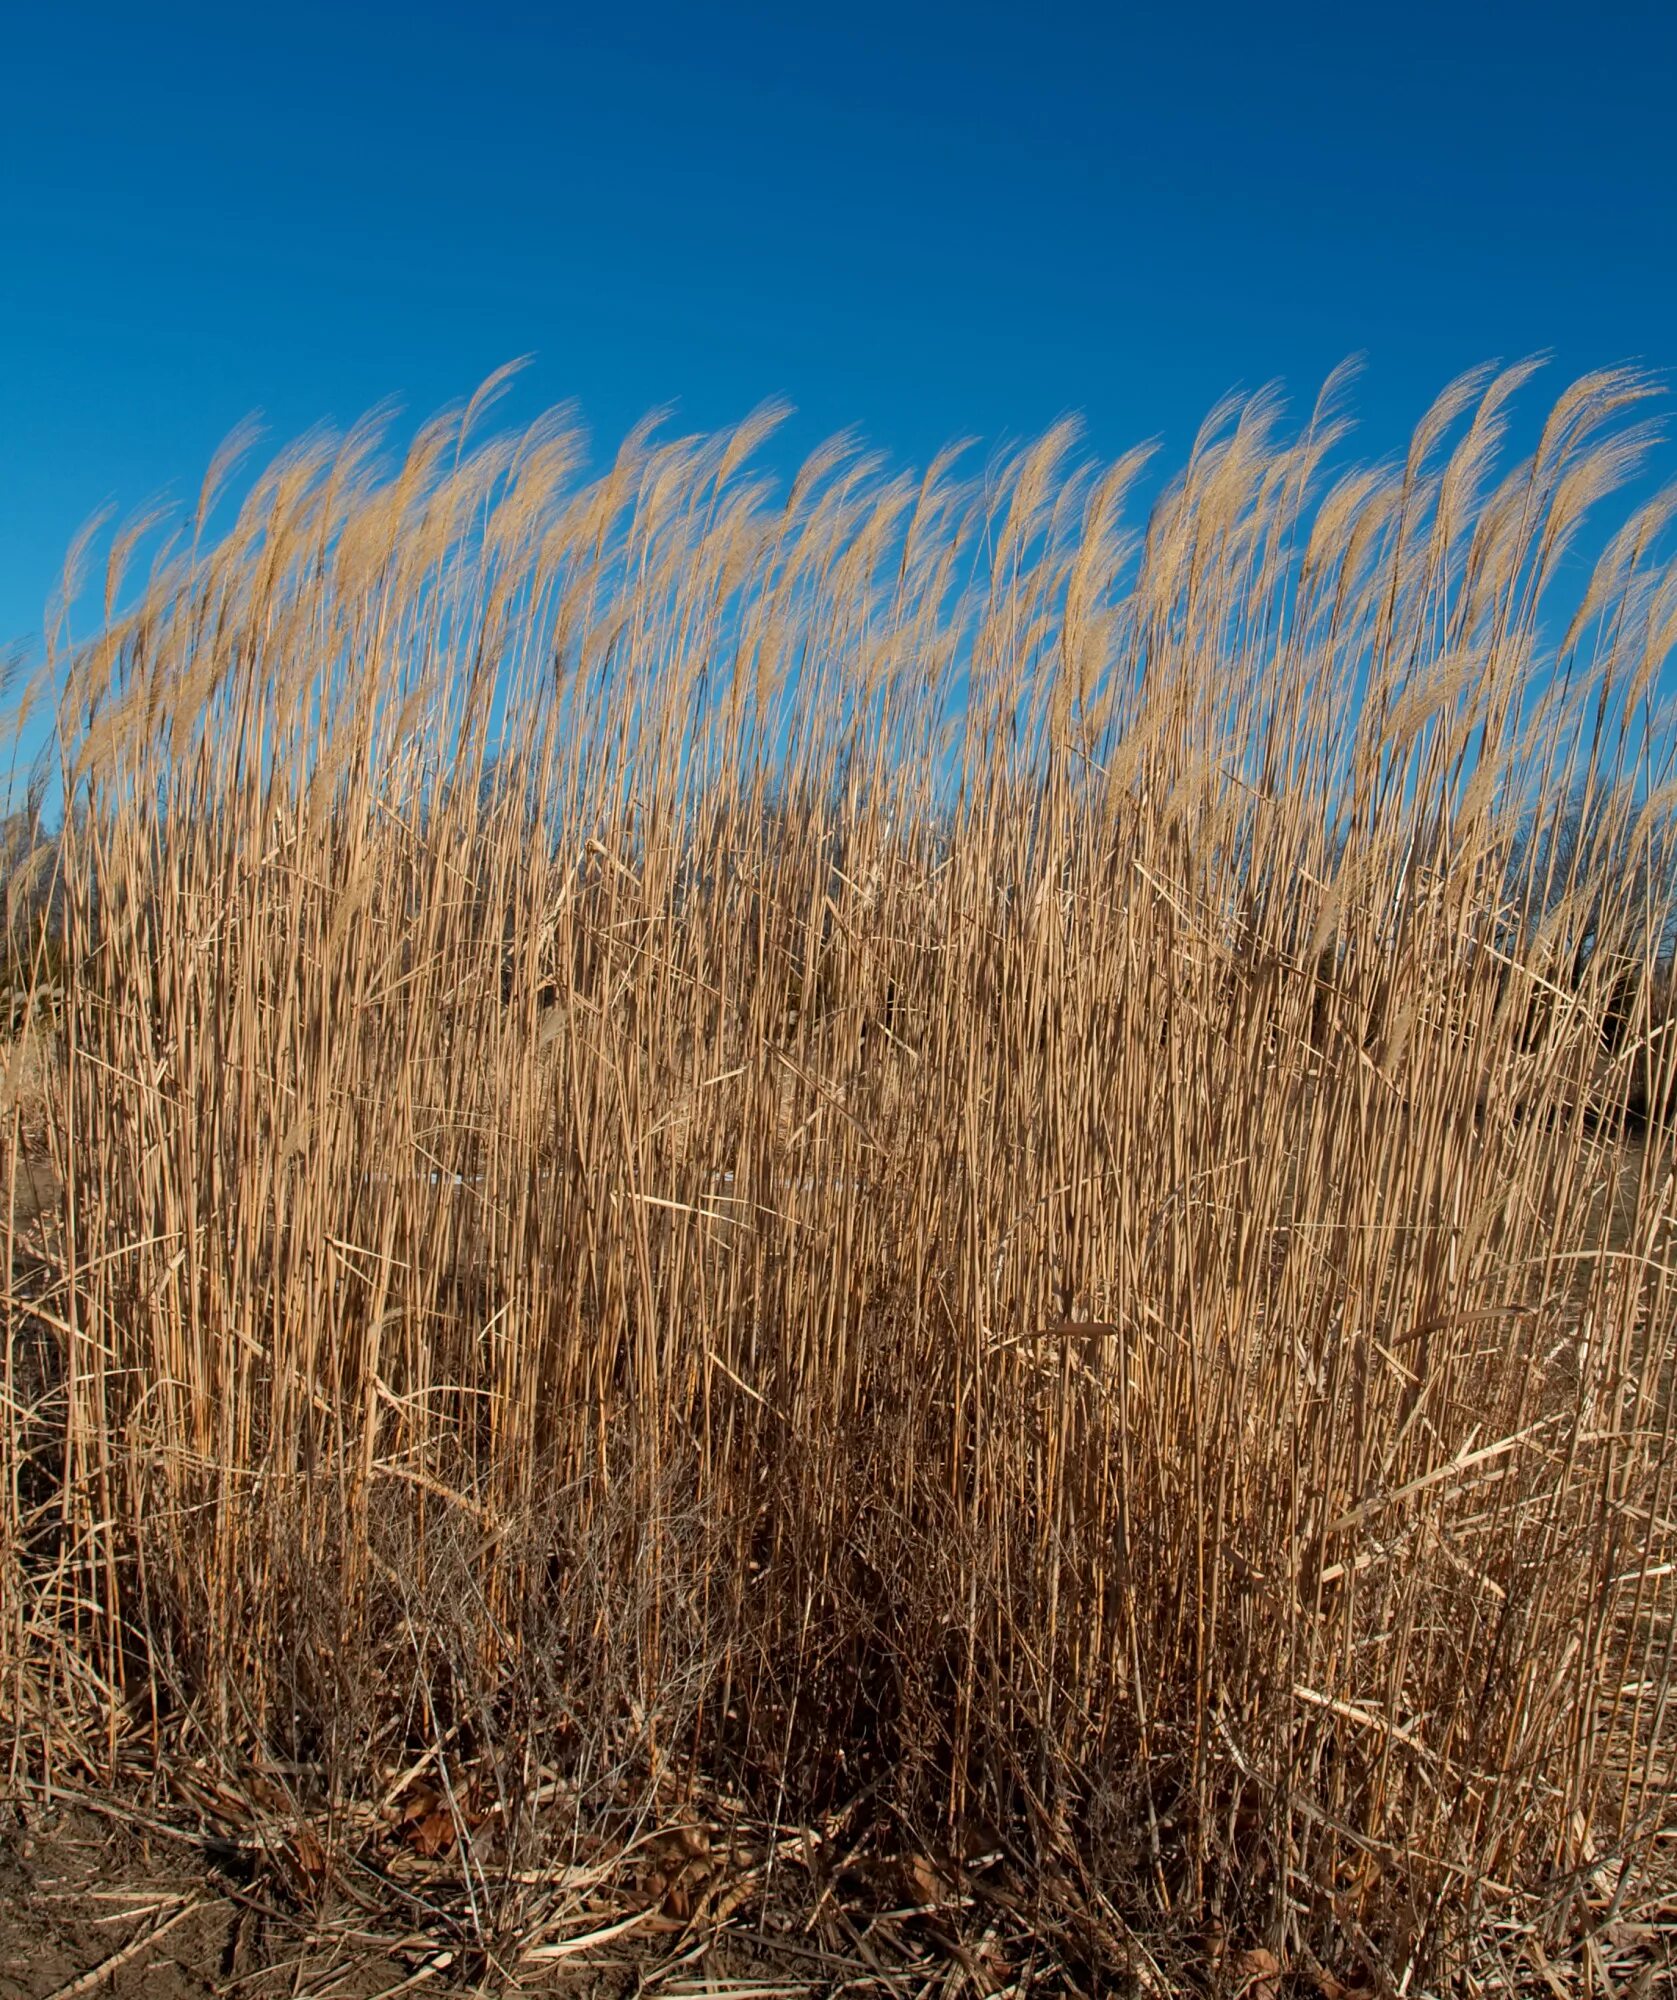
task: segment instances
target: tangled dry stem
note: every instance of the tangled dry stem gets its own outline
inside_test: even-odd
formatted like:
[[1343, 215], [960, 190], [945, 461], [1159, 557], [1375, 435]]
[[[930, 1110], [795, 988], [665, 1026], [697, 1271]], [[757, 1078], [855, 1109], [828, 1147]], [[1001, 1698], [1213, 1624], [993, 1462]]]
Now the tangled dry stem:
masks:
[[1455, 385], [1396, 467], [1338, 474], [1337, 385], [1295, 436], [1268, 399], [1220, 410], [1132, 538], [1121, 523], [1142, 459], [1089, 468], [1065, 431], [982, 470], [893, 479], [836, 445], [779, 496], [752, 468], [770, 416], [717, 439], [632, 438], [598, 478], [562, 424], [473, 442], [480, 406], [439, 420], [387, 471], [371, 434], [309, 442], [257, 480], [221, 541], [203, 525], [121, 614], [115, 555], [99, 635], [47, 663], [66, 813], [55, 859], [63, 995], [39, 1124], [64, 1192], [37, 1217], [25, 1101], [13, 1078], [0, 1530], [0, 1687], [12, 1767], [277, 1772], [339, 1832], [427, 1783], [480, 1925], [587, 1827], [661, 1824], [708, 1787], [779, 1824], [814, 1823], [862, 1798], [900, 1846], [1009, 1855], [1038, 1885], [1076, 1882], [1152, 1935], [1242, 1938], [1394, 1989], [1462, 1963], [1498, 1924], [1598, 1933], [1670, 1889], [1673, 1295], [1661, 971], [1672, 882], [1661, 861], [1672, 744], [1656, 707], [1677, 601], [1653, 501], [1608, 542], [1567, 630], [1545, 609], [1587, 509], [1634, 469], [1642, 381], [1606, 373], [1566, 392], [1527, 457], [1504, 448], [1516, 370]]

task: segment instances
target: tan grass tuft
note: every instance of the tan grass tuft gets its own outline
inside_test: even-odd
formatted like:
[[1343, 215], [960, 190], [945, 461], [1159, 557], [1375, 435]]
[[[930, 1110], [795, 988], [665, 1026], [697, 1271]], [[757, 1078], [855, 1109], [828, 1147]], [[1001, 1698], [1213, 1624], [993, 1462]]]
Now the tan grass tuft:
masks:
[[[286, 1771], [316, 1880], [346, 1825], [421, 1825], [485, 1938], [592, 1828], [627, 1842], [723, 1795], [778, 1825], [844, 1824], [860, 1853], [992, 1856], [913, 1877], [1103, 1912], [1147, 1937], [1230, 1940], [1235, 1964], [1327, 1967], [1346, 1989], [1415, 1990], [1537, 1926], [1551, 1955], [1669, 1892], [1674, 1594], [1671, 922], [1670, 728], [1647, 708], [1675, 623], [1653, 516], [1613, 544], [1570, 631], [1554, 573], [1582, 513], [1637, 462], [1637, 377], [1608, 372], [1565, 393], [1530, 463], [1501, 462], [1515, 371], [1466, 376], [1429, 412], [1401, 469], [1328, 478], [1338, 385], [1297, 440], [1269, 396], [1219, 410], [1145, 522], [1121, 520], [1142, 459], [1089, 469], [1068, 426], [989, 470], [893, 482], [838, 439], [781, 495], [751, 462], [778, 409], [715, 441], [634, 434], [592, 483], [566, 423], [476, 439], [501, 377], [380, 473], [371, 434], [311, 440], [256, 482], [222, 542], [200, 532], [119, 617], [116, 551], [103, 633], [54, 651], [66, 808], [48, 930], [23, 886], [8, 904], [14, 986], [63, 989], [8, 1056], [5, 1415], [0, 1434], [0, 1715], [13, 1769]], [[45, 1152], [64, 1197], [40, 1216]]]

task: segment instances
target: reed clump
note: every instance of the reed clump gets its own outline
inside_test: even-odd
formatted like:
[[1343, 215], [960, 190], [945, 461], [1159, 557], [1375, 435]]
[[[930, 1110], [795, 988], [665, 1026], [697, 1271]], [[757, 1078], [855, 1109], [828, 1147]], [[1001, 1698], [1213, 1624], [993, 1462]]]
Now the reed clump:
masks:
[[1646, 1921], [1671, 1882], [1674, 1294], [1667, 970], [1672, 735], [1659, 698], [1677, 611], [1663, 497], [1631, 509], [1582, 584], [1564, 565], [1588, 512], [1640, 464], [1645, 381], [1620, 370], [1567, 389], [1528, 454], [1506, 445], [1521, 368], [1458, 382], [1393, 466], [1346, 470], [1337, 383], [1296, 430], [1267, 397], [1217, 410], [1180, 473], [1136, 510], [1143, 455], [1090, 466], [1066, 429], [1010, 456], [898, 478], [837, 442], [781, 490], [756, 469], [772, 412], [723, 437], [632, 436], [597, 475], [563, 421], [490, 435], [480, 401], [435, 421], [390, 465], [369, 429], [289, 451], [212, 537], [213, 479], [190, 534], [123, 610], [118, 542], [98, 634], [48, 660], [59, 795], [51, 954], [23, 896], [12, 928], [59, 988], [43, 1135], [64, 1194], [39, 1215], [15, 1193], [31, 1154], [13, 1118], [0, 1506], [0, 1729], [14, 1774], [280, 1773], [340, 1856], [364, 1807], [428, 1772], [474, 1923], [488, 1936], [528, 1905], [532, 1867], [611, 1823], [666, 1824], [702, 1802], [971, 1862], [967, 1883], [1189, 1950], [1261, 1950], [1385, 1991], [1446, 1979], [1512, 1939], [1568, 1940]]

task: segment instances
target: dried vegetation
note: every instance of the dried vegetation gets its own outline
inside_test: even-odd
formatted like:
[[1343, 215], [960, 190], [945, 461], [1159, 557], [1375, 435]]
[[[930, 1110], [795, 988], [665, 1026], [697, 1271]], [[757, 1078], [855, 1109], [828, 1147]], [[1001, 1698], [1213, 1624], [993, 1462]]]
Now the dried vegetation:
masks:
[[1662, 498], [1634, 508], [1583, 581], [1562, 571], [1588, 510], [1636, 469], [1644, 382], [1610, 372], [1566, 390], [1526, 455], [1504, 436], [1523, 368], [1456, 384], [1395, 466], [1346, 472], [1334, 387], [1296, 433], [1265, 398], [1215, 412], [1182, 472], [1124, 527], [1143, 456], [1090, 467], [1066, 431], [997, 461], [897, 479], [840, 441], [779, 490], [755, 469], [771, 419], [673, 444], [639, 431], [596, 477], [564, 422], [487, 436], [480, 397], [382, 466], [372, 432], [305, 442], [258, 479], [219, 540], [200, 519], [124, 611], [119, 537], [99, 633], [48, 662], [64, 799], [47, 962], [38, 862], [14, 870], [13, 980], [61, 985], [55, 1025], [14, 1042], [0, 1492], [0, 1739], [16, 1786], [141, 1784], [261, 1847], [298, 1897], [394, 1898], [483, 1966], [540, 1968], [629, 1916], [680, 1935], [787, 1906], [836, 1953], [932, 1905], [976, 1991], [1032, 1982], [1031, 1948], [1086, 1984], [1173, 1966], [1397, 1993], [1521, 1964], [1588, 1981], [1656, 1953], [1673, 1905], [1674, 1284], [1665, 967], [1672, 734], [1657, 705], [1677, 608]]

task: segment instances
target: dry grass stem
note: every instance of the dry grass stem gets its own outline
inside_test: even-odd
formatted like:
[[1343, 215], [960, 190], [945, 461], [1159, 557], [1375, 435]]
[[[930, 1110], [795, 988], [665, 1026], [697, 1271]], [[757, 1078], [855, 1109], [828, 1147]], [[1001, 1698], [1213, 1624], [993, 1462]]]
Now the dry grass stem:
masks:
[[1673, 734], [1659, 699], [1677, 614], [1662, 499], [1636, 510], [1579, 586], [1580, 523], [1640, 462], [1639, 377], [1607, 372], [1565, 392], [1529, 458], [1507, 453], [1516, 370], [1456, 384], [1395, 467], [1345, 471], [1338, 383], [1296, 435], [1272, 398], [1224, 407], [1130, 531], [1141, 457], [1092, 468], [1065, 429], [1007, 459], [896, 479], [840, 440], [781, 493], [757, 463], [775, 411], [716, 439], [634, 434], [597, 478], [562, 421], [490, 436], [477, 409], [440, 418], [391, 466], [370, 429], [289, 452], [125, 600], [117, 546], [93, 637], [54, 634], [52, 781], [11, 824], [0, 1462], [0, 1742], [15, 1782], [145, 1780], [262, 1853], [296, 1897], [398, 1892], [480, 1964], [557, 1961], [652, 1922], [695, 1934], [796, 1876], [815, 1910], [947, 1911], [975, 1987], [1029, 1982], [1009, 1939], [1053, 1939], [1064, 1963], [1164, 1962], [1323, 1968], [1325, 1993], [1420, 1991], [1501, 1952], [1627, 1964], [1672, 1912], [1674, 1493]]

